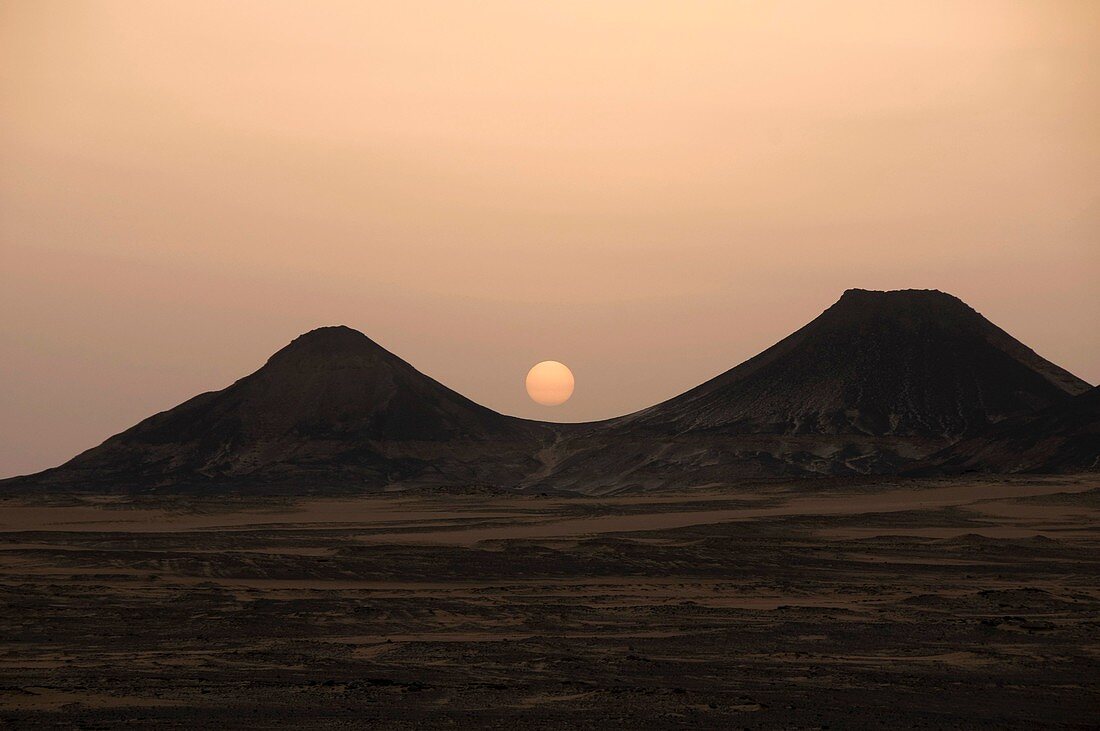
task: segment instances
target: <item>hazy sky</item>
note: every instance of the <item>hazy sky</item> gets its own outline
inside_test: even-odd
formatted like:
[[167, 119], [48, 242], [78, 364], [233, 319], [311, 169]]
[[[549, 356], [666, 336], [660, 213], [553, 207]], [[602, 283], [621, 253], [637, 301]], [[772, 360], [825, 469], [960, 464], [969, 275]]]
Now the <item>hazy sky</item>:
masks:
[[[0, 476], [50, 467], [154, 412], [244, 376], [301, 331], [337, 322], [355, 327], [441, 382], [499, 411], [534, 418], [585, 420], [622, 414], [670, 397], [751, 356], [816, 316], [847, 288], [940, 288], [957, 295], [1048, 358], [1096, 384], [1100, 370], [1100, 2], [857, 1], [497, 2], [102, 2], [0, 1]], [[565, 362], [577, 376], [575, 396], [562, 407], [538, 407], [524, 393], [526, 369], [547, 358]]]

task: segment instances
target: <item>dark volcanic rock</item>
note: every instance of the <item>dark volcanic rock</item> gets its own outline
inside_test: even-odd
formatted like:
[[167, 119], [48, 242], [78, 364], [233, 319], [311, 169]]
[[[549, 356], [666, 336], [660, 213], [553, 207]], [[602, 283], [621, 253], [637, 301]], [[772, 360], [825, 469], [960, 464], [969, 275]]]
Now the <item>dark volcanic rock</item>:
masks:
[[876, 291], [850, 290], [818, 318], [759, 355], [684, 394], [640, 412], [592, 426], [587, 433], [567, 437], [557, 450], [562, 456], [553, 474], [553, 485], [585, 491], [642, 490], [656, 486], [720, 484], [742, 479], [899, 473], [967, 435], [978, 434], [1006, 418], [1030, 415], [1043, 408], [1069, 404], [1090, 385], [1033, 352], [955, 297], [934, 290]]
[[953, 296], [934, 290], [873, 291], [847, 290], [839, 301], [812, 322], [757, 356], [686, 393], [621, 420], [619, 424], [682, 432], [713, 430], [744, 434], [846, 434], [915, 436], [952, 438], [978, 431], [995, 422], [1069, 400], [1090, 385], [1044, 359]]
[[947, 471], [982, 471], [1000, 473], [1026, 472], [1067, 473], [1100, 470], [1100, 388], [1095, 388], [1072, 399], [1035, 413], [1022, 415], [997, 424], [977, 436], [963, 440], [932, 456], [929, 461]]
[[459, 480], [478, 480], [478, 472], [469, 468], [483, 452], [508, 453], [512, 444], [533, 452], [539, 425], [502, 415], [473, 402], [424, 375], [359, 332], [343, 326], [322, 328], [306, 333], [272, 356], [261, 369], [219, 392], [201, 394], [175, 408], [153, 416], [60, 467], [37, 476], [39, 482], [156, 486], [208, 481], [249, 482], [318, 481], [322, 483], [382, 484], [427, 470]]
[[344, 327], [322, 328], [303, 335], [271, 357], [263, 368], [221, 391], [203, 394], [146, 420], [54, 470], [1, 483], [5, 487], [176, 488], [216, 484], [282, 486], [296, 491], [409, 484], [455, 488], [516, 488], [602, 492], [810, 475], [891, 474], [906, 471], [963, 438], [975, 437], [942, 457], [953, 468], [1000, 470], [1089, 468], [1095, 465], [1095, 395], [1074, 399], [1090, 385], [1042, 358], [953, 296], [929, 289], [886, 292], [851, 290], [818, 318], [759, 355], [674, 399], [625, 417], [589, 424], [545, 424], [504, 416], [475, 403], [422, 374], [357, 331]]

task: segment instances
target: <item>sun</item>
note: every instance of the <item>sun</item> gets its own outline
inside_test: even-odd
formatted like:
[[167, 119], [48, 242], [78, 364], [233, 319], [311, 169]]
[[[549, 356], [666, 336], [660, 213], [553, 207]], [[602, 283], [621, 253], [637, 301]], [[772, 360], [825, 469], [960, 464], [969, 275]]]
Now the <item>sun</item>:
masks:
[[568, 367], [557, 361], [548, 360], [540, 362], [531, 368], [526, 377], [526, 389], [531, 399], [540, 405], [553, 406], [565, 403], [572, 395], [575, 383], [573, 374]]

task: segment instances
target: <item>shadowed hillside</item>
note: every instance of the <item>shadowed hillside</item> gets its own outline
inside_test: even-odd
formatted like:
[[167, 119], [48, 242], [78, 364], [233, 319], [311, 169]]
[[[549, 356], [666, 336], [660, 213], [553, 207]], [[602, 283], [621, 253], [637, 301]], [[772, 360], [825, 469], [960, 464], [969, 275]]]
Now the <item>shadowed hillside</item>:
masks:
[[[1031, 461], [1010, 458], [1029, 437], [1054, 429], [1077, 409], [1090, 385], [1042, 358], [953, 296], [932, 290], [881, 292], [851, 290], [819, 317], [759, 355], [680, 396], [631, 415], [591, 424], [547, 424], [507, 417], [479, 405], [436, 382], [358, 332], [346, 327], [325, 327], [303, 335], [271, 357], [261, 369], [221, 391], [203, 394], [146, 420], [53, 470], [2, 482], [7, 487], [184, 488], [220, 485], [273, 487], [294, 492], [410, 486], [560, 489], [591, 493], [721, 483], [737, 479], [899, 473], [941, 452], [952, 465], [991, 470], [1064, 469], [1050, 441], [1034, 440]], [[1067, 464], [1096, 467], [1092, 426], [1061, 441], [1075, 452]], [[958, 440], [983, 435], [1000, 422], [1005, 429], [942, 453]]]
[[201, 394], [170, 410], [151, 417], [59, 467], [32, 478], [42, 482], [148, 486], [216, 483], [297, 483], [305, 487], [323, 487], [328, 484], [376, 486], [422, 473], [428, 481], [445, 476], [457, 481], [485, 479], [476, 459], [488, 450], [504, 459], [512, 443], [534, 453], [538, 424], [504, 416], [475, 403], [427, 377], [356, 330], [341, 326], [321, 328], [304, 334], [273, 355], [262, 368], [221, 391]]
[[1041, 357], [955, 297], [935, 290], [874, 291], [848, 290], [840, 300], [807, 325], [746, 362], [681, 395], [640, 412], [596, 425], [589, 431], [560, 443], [553, 484], [575, 490], [611, 492], [666, 486], [718, 484], [732, 480], [825, 475], [893, 474], [925, 459], [963, 437], [984, 432], [993, 424], [1071, 402], [1090, 385]]
[[624, 419], [620, 423], [674, 431], [721, 430], [731, 433], [907, 435], [950, 438], [977, 431], [1004, 418], [1056, 404], [1089, 389], [1088, 384], [1044, 359], [953, 296], [934, 290], [872, 291], [853, 289], [812, 322], [757, 356], [686, 393]]
[[931, 457], [931, 462], [944, 471], [981, 471], [999, 473], [1031, 472], [1068, 473], [1100, 470], [1100, 388], [1094, 388], [1086, 393], [1038, 412], [1022, 415], [995, 425], [981, 434], [961, 441]]

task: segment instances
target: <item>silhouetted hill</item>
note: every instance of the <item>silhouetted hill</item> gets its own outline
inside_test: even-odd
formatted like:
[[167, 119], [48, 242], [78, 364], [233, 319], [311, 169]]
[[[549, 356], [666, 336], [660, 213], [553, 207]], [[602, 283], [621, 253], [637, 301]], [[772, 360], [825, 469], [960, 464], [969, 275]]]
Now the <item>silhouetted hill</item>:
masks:
[[934, 290], [871, 291], [852, 289], [812, 322], [757, 356], [686, 393], [619, 421], [619, 425], [640, 426], [679, 433], [708, 430], [747, 434], [848, 434], [938, 437], [952, 438], [976, 432], [997, 421], [1059, 403], [1087, 390], [1090, 385], [1044, 359], [953, 296]]
[[977, 471], [1001, 473], [1029, 472], [1066, 473], [1100, 470], [1100, 388], [1094, 388], [1083, 394], [1035, 413], [1018, 416], [995, 425], [977, 436], [963, 440], [932, 456], [929, 461], [946, 472]]
[[849, 290], [819, 317], [759, 355], [678, 397], [628, 416], [592, 424], [544, 424], [500, 415], [444, 387], [351, 328], [327, 326], [301, 336], [271, 357], [262, 368], [221, 391], [203, 394], [146, 420], [52, 470], [3, 482], [4, 487], [185, 488], [215, 485], [258, 485], [302, 492], [395, 485], [561, 489], [596, 492], [719, 483], [748, 478], [898, 473], [924, 463], [937, 452], [951, 469], [1028, 470], [1094, 468], [1095, 395], [1088, 384], [1042, 358], [953, 296], [932, 290], [884, 292]]
[[955, 297], [935, 290], [874, 291], [849, 290], [832, 306], [807, 325], [750, 360], [677, 397], [634, 414], [593, 425], [577, 434], [567, 433], [553, 450], [556, 462], [547, 484], [582, 491], [642, 490], [672, 484], [684, 486], [781, 477], [899, 473], [965, 436], [981, 433], [995, 423], [1068, 402], [1091, 386], [1033, 352]]
[[[304, 334], [273, 355], [262, 368], [221, 391], [201, 394], [166, 412], [156, 414], [59, 467], [35, 477], [43, 482], [167, 485], [183, 483], [315, 480], [321, 482], [380, 484], [427, 471], [437, 475], [452, 468], [455, 478], [477, 480], [476, 457], [479, 449], [508, 453], [507, 443], [530, 440], [539, 427], [533, 423], [507, 417], [479, 405], [436, 382], [353, 329], [341, 326], [321, 328]], [[457, 443], [467, 455], [453, 453]]]

